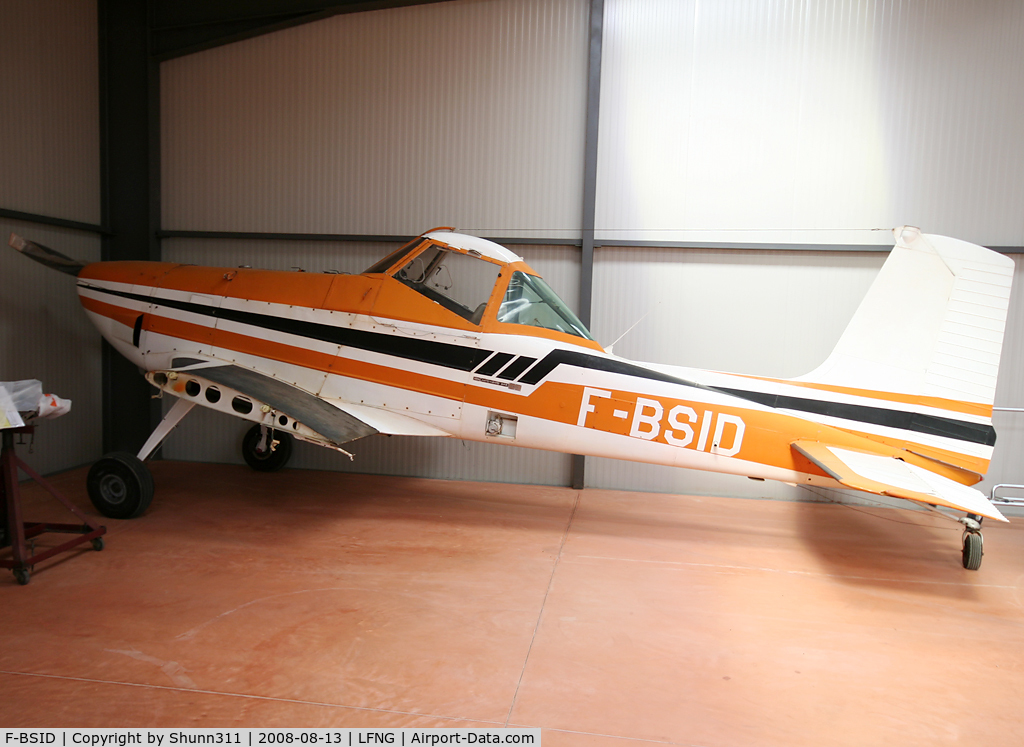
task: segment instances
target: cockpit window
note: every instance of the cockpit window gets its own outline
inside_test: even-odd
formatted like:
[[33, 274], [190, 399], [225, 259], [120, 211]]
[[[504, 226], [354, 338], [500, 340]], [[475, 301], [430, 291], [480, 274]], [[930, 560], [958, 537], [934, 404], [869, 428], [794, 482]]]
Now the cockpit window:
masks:
[[398, 262], [402, 258], [409, 255], [422, 244], [423, 240], [420, 236], [398, 249], [377, 262], [365, 271], [364, 274], [377, 273], [383, 273]]
[[528, 325], [558, 331], [592, 340], [594, 339], [583, 324], [546, 283], [543, 279], [517, 271], [511, 277], [507, 291], [496, 316], [499, 322]]
[[432, 245], [405, 265], [395, 276], [399, 281], [474, 324], [479, 324], [501, 268], [494, 263]]

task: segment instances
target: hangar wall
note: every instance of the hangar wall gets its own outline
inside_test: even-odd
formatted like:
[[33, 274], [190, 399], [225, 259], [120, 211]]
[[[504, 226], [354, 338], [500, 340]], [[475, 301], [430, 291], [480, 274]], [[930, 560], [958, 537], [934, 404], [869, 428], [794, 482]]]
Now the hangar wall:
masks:
[[0, 47], [0, 101], [3, 105], [0, 127], [0, 201], [1, 208], [96, 224], [100, 223], [99, 94], [97, 16], [96, 0], [7, 0], [0, 9], [6, 41]]
[[[97, 9], [95, 0], [11, 0], [0, 5], [0, 23], [6, 40], [0, 47], [0, 198], [0, 209], [92, 224], [100, 224], [100, 174]], [[38, 428], [34, 452], [21, 447], [18, 454], [37, 471], [48, 473], [82, 464], [99, 457], [102, 447], [100, 338], [79, 308], [73, 278], [59, 275], [20, 256], [6, 246], [9, 234], [15, 232], [84, 260], [100, 259], [100, 235], [0, 216], [0, 380], [40, 378], [45, 388], [74, 402], [70, 414]]]
[[486, 2], [451, 2], [343, 15], [168, 61], [161, 65], [163, 225], [164, 229], [359, 234], [416, 235], [442, 222], [483, 236], [578, 237], [582, 188], [588, 3], [584, 0], [493, 0]]
[[1019, 208], [1024, 202], [1024, 142], [1015, 123], [1024, 118], [1024, 9], [1021, 3], [977, 3], [955, 0], [922, 3], [903, 0], [784, 1], [758, 4], [688, 0], [606, 0], [597, 211], [598, 238], [622, 240], [887, 244], [889, 236], [874, 230], [906, 224], [986, 245], [1024, 246], [1024, 225]]
[[[606, 0], [592, 330], [607, 345], [648, 311], [652, 313], [615, 346], [615, 353], [640, 359], [779, 376], [803, 374], [826, 357], [884, 259], [884, 252], [829, 252], [830, 245], [891, 245], [890, 227], [903, 222], [988, 245], [1024, 246], [1024, 144], [1015, 125], [1024, 113], [1024, 6], [947, 0], [935, 3], [779, 2], [756, 14], [740, 3]], [[580, 0], [457, 0], [448, 3], [341, 16], [165, 62], [161, 66], [164, 229], [389, 235], [414, 234], [442, 221], [479, 235], [557, 241], [580, 236], [588, 5]], [[361, 444], [355, 465], [325, 452], [300, 452], [298, 466], [476, 479], [566, 483], [566, 458], [512, 449], [501, 456], [456, 442], [382, 439]], [[370, 244], [165, 239], [164, 258], [284, 268], [302, 265], [358, 270], [369, 264]], [[596, 459], [588, 460], [588, 486], [752, 496], [806, 497], [786, 486]], [[165, 455], [236, 462], [240, 425], [203, 412], [167, 441]], [[578, 248], [515, 246], [544, 275], [573, 304], [577, 299]], [[1019, 415], [1002, 415], [993, 480], [1021, 480], [1011, 455], [1024, 445]], [[1013, 381], [1024, 364], [1024, 336], [1010, 323], [998, 402], [1024, 405]], [[810, 251], [767, 251], [757, 245], [810, 244]], [[743, 245], [741, 250], [701, 248], [718, 243]]]

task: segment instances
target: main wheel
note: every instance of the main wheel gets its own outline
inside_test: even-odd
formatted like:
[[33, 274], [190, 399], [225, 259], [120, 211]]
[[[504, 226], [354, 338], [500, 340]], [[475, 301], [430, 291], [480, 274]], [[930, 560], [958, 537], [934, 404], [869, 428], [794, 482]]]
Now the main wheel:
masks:
[[982, 561], [983, 551], [983, 540], [981, 535], [976, 533], [969, 532], [965, 534], [963, 541], [962, 561], [964, 568], [970, 570], [979, 570]]
[[[267, 442], [261, 451], [262, 431], [260, 425], [255, 425], [248, 430], [243, 439], [242, 448], [243, 457], [248, 465], [254, 470], [268, 472], [276, 471], [284, 467], [290, 459], [292, 453], [294, 440], [290, 434], [284, 431], [268, 428], [268, 437]], [[271, 445], [276, 441], [276, 446]]]
[[30, 570], [23, 568], [17, 568], [12, 570], [18, 585], [27, 585], [30, 581]]
[[90, 470], [87, 477], [87, 491], [91, 501], [100, 513], [110, 518], [123, 519], [135, 518], [145, 512], [153, 499], [154, 487], [152, 476], [147, 467], [134, 455], [123, 452], [115, 452], [106, 455], [96, 462]]

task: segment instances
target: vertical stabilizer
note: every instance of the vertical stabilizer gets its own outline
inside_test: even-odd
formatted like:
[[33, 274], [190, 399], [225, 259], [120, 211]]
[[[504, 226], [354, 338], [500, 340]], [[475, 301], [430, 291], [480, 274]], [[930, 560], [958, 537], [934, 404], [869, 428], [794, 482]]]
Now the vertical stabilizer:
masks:
[[916, 227], [895, 228], [896, 245], [830, 356], [818, 369], [794, 380], [990, 405], [993, 403], [1014, 267], [1012, 259], [978, 245], [942, 236], [922, 234]]

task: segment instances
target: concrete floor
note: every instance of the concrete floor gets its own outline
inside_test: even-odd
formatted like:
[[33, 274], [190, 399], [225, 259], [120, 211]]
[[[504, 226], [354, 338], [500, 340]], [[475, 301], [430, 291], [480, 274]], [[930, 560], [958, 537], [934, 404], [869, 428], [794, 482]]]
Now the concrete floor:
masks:
[[[25, 588], [0, 571], [0, 726], [542, 726], [544, 745], [623, 745], [633, 740], [711, 746], [1022, 744], [1024, 740], [1024, 522], [986, 526], [986, 557], [980, 572], [965, 571], [959, 563], [960, 533], [955, 525], [921, 512], [814, 504], [424, 480], [299, 471], [262, 475], [242, 467], [160, 462], [153, 465], [158, 495], [148, 514], [134, 521], [109, 521], [106, 551], [80, 551], [40, 566]], [[67, 495], [85, 506], [83, 469], [53, 479]], [[59, 518], [35, 489], [26, 489], [29, 519]]]

